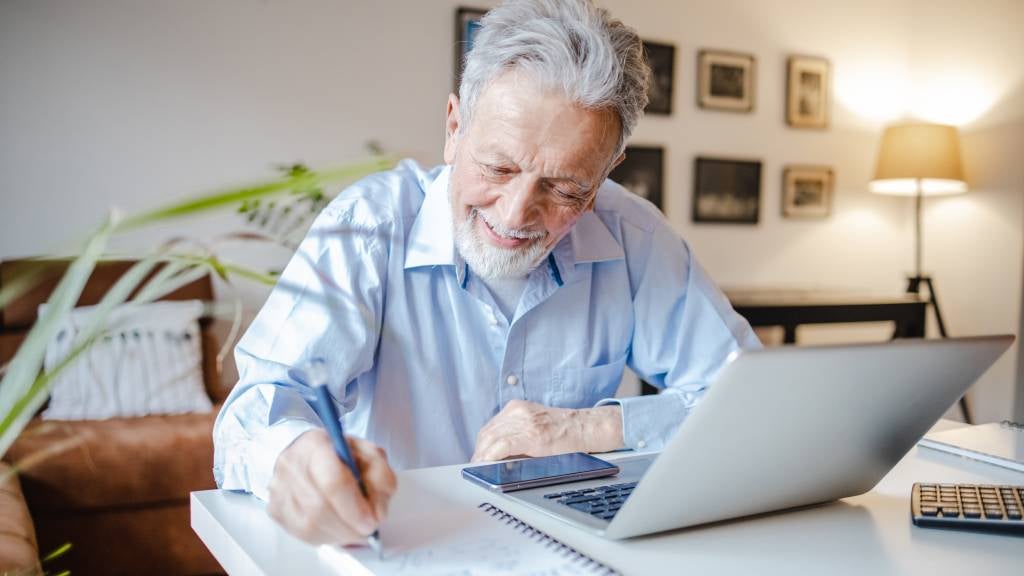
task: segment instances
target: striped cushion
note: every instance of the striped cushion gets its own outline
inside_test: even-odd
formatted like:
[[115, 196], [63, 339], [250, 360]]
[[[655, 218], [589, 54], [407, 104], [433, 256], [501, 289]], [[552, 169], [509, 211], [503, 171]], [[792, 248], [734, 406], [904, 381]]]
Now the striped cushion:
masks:
[[[204, 309], [200, 300], [121, 305], [113, 311], [106, 322], [107, 330], [84, 352], [58, 374], [52, 389], [50, 403], [41, 417], [52, 420], [78, 420], [211, 411], [211, 402], [203, 387], [201, 342], [198, 321]], [[95, 307], [78, 307], [70, 313], [45, 352], [44, 369], [49, 373], [78, 344], [80, 335], [89, 328]]]

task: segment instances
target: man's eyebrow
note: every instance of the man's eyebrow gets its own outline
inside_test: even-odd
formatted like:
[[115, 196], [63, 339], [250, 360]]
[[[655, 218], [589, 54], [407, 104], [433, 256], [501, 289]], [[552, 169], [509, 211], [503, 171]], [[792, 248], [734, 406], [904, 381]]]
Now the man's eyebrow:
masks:
[[473, 154], [473, 158], [478, 162], [487, 164], [498, 163], [504, 163], [518, 165], [510, 158], [501, 152], [495, 151], [482, 151], [479, 157], [475, 154]]
[[575, 177], [571, 176], [554, 176], [550, 177], [544, 177], [543, 179], [547, 181], [557, 181], [568, 182], [574, 185], [583, 190], [589, 190], [591, 187], [591, 185], [580, 180]]

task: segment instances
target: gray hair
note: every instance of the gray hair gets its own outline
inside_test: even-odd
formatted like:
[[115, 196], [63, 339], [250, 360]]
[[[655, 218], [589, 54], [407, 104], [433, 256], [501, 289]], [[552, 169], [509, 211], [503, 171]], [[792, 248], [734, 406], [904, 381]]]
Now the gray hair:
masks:
[[640, 39], [636, 32], [588, 0], [509, 0], [485, 14], [466, 62], [460, 85], [460, 114], [463, 126], [468, 126], [476, 101], [489, 82], [511, 69], [525, 72], [544, 88], [559, 90], [570, 100], [586, 109], [614, 111], [621, 125], [616, 156], [623, 150], [647, 103], [650, 72]]

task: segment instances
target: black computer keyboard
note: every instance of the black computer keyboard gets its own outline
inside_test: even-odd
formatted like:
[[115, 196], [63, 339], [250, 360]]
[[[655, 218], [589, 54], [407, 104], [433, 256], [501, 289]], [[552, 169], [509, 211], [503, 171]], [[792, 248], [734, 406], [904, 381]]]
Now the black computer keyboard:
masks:
[[1024, 533], [1024, 486], [956, 484], [938, 484], [916, 483], [912, 487], [911, 509], [913, 524], [924, 527], [944, 527]]
[[580, 511], [587, 513], [604, 520], [611, 520], [632, 492], [638, 482], [630, 482], [604, 486], [545, 494], [544, 499], [556, 499], [560, 503]]

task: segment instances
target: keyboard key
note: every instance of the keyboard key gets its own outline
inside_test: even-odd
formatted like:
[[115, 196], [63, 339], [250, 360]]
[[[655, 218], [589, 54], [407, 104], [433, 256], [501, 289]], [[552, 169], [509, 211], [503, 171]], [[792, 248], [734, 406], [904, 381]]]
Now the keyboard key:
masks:
[[600, 497], [591, 495], [592, 496], [579, 496], [562, 501], [563, 504], [570, 505], [580, 503], [588, 502], [600, 499]]
[[926, 516], [937, 516], [938, 512], [938, 508], [934, 506], [921, 506], [921, 513]]
[[972, 507], [965, 507], [963, 511], [963, 515], [968, 518], [980, 518], [981, 514], [981, 509]]
[[986, 518], [997, 519], [1002, 519], [1003, 515], [1002, 510], [997, 508], [985, 508], [984, 512]]

